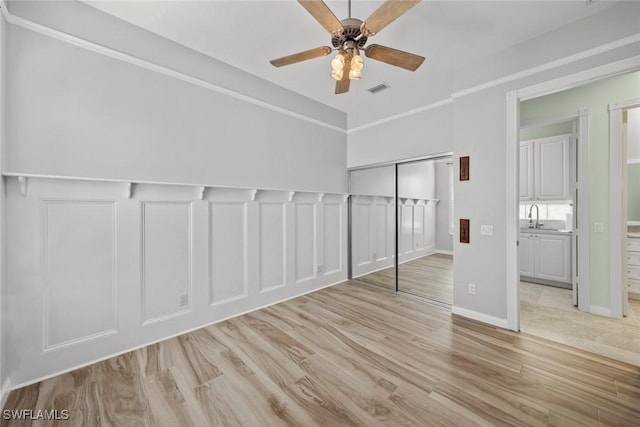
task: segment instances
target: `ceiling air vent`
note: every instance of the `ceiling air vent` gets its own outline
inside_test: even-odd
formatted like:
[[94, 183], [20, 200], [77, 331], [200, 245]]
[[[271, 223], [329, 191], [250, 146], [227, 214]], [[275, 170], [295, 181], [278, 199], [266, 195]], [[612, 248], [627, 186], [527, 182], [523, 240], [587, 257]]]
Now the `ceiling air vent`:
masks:
[[389, 88], [389, 87], [386, 83], [382, 83], [378, 85], [368, 89], [369, 92], [373, 94], [376, 94], [380, 92]]

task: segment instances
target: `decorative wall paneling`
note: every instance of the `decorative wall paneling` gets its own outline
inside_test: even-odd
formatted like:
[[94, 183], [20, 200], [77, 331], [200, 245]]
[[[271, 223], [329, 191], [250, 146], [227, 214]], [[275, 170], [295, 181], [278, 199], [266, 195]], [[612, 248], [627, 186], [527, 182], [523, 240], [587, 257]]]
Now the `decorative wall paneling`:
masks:
[[[395, 219], [394, 212], [395, 206], [393, 197], [359, 196], [352, 196], [352, 248], [353, 278], [390, 267], [394, 264], [394, 241]], [[403, 263], [435, 252], [436, 220], [436, 206], [439, 200], [433, 199], [419, 199], [399, 198], [400, 203], [398, 211], [399, 229], [399, 262]]]
[[306, 193], [287, 191], [96, 181], [7, 177], [7, 270], [8, 368], [15, 387], [233, 316], [326, 286], [346, 280], [346, 197], [342, 194]]

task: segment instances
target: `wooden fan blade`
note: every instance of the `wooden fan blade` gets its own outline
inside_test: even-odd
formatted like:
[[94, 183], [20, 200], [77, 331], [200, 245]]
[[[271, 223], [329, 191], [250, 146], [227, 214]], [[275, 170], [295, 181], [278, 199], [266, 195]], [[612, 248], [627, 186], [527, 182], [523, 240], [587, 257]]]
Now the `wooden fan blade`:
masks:
[[402, 68], [411, 71], [415, 71], [422, 64], [425, 59], [424, 57], [410, 53], [376, 44], [372, 44], [365, 49], [365, 55], [369, 58]]
[[328, 55], [332, 50], [329, 46], [324, 46], [297, 53], [276, 59], [270, 61], [271, 64], [276, 67], [279, 67], [296, 63], [312, 59], [319, 57]]
[[376, 34], [421, 1], [422, 0], [387, 0], [364, 21], [365, 35], [370, 36]]
[[340, 94], [345, 93], [349, 91], [350, 83], [349, 74], [351, 65], [350, 60], [346, 61], [343, 70], [343, 75], [340, 81], [336, 81], [335, 94]]
[[297, 0], [329, 33], [344, 29], [343, 28], [342, 24], [328, 7], [322, 0]]

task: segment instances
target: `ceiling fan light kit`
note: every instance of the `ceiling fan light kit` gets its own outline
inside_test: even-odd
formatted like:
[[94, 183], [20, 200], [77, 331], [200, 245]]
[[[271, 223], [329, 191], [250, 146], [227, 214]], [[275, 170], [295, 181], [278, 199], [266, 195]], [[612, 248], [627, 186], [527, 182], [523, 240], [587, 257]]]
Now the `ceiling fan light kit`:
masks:
[[387, 0], [364, 21], [357, 19], [351, 18], [351, 0], [349, 0], [349, 18], [340, 21], [322, 0], [297, 0], [331, 35], [331, 43], [333, 47], [325, 46], [290, 55], [270, 61], [272, 65], [279, 67], [292, 64], [327, 55], [336, 49], [338, 53], [331, 61], [331, 77], [337, 81], [335, 90], [336, 94], [349, 92], [349, 84], [351, 80], [359, 80], [362, 76], [364, 62], [359, 53], [361, 49], [368, 58], [399, 67], [413, 72], [424, 62], [424, 57], [399, 50], [375, 44], [365, 47], [369, 37], [373, 36], [422, 0]]

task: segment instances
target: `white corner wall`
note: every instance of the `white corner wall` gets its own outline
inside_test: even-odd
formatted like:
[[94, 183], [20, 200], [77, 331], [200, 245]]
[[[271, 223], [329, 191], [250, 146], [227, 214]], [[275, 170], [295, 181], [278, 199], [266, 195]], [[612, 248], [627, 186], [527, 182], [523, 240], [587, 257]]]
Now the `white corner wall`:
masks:
[[346, 134], [342, 131], [305, 120], [157, 72], [16, 26], [10, 26], [7, 55], [9, 59], [7, 98], [12, 108], [8, 111], [7, 173], [33, 174], [250, 187], [258, 185], [263, 188], [346, 192]]
[[61, 2], [62, 12], [47, 2], [12, 3], [7, 28], [5, 54], [8, 60], [6, 100], [8, 104], [3, 173], [7, 186], [7, 267], [5, 328], [6, 360], [0, 368], [11, 376], [13, 388], [196, 328], [347, 279], [346, 226], [346, 116], [340, 112], [109, 17], [79, 2]]
[[452, 152], [452, 107], [450, 98], [406, 115], [401, 115], [395, 119], [376, 122], [349, 131], [347, 159], [348, 167], [354, 167], [448, 152]]
[[453, 248], [453, 236], [449, 232], [450, 204], [450, 171], [453, 166], [453, 159], [449, 159], [445, 161], [439, 161], [435, 163], [436, 185], [436, 197], [439, 201], [436, 207], [436, 251], [452, 252]]

